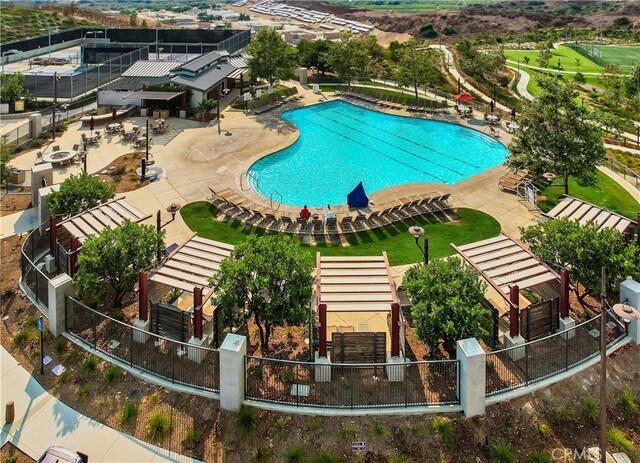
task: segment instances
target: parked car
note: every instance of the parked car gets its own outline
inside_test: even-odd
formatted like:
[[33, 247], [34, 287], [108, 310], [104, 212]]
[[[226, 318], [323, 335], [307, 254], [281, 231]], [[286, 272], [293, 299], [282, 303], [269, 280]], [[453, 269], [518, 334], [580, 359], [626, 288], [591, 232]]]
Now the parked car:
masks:
[[50, 446], [36, 463], [88, 463], [88, 456], [82, 453], [71, 450], [58, 446]]
[[16, 54], [21, 53], [21, 51], [16, 49], [11, 49], [6, 51], [1, 55], [6, 56], [8, 56]]

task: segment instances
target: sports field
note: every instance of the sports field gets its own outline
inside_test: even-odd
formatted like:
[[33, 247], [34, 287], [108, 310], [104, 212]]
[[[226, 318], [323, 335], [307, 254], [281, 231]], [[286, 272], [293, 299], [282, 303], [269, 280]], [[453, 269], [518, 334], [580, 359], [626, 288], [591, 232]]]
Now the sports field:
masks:
[[[585, 73], [596, 72], [598, 73], [604, 70], [602, 67], [586, 58], [579, 53], [565, 46], [561, 46], [557, 49], [551, 50], [551, 58], [549, 62], [549, 70], [557, 70], [557, 63], [560, 62], [564, 71], [574, 72], [579, 71]], [[521, 66], [531, 66], [535, 67], [539, 66], [537, 59], [539, 54], [539, 50], [505, 50], [504, 54], [509, 61], [516, 62], [519, 60]], [[529, 58], [529, 63], [525, 65], [525, 57]], [[579, 59], [579, 65], [578, 65], [575, 58]]]
[[604, 64], [599, 61], [606, 62], [618, 65], [622, 70], [631, 70], [635, 64], [640, 64], [640, 45], [623, 46], [611, 45], [603, 45], [584, 43], [574, 47], [582, 54], [599, 63]]

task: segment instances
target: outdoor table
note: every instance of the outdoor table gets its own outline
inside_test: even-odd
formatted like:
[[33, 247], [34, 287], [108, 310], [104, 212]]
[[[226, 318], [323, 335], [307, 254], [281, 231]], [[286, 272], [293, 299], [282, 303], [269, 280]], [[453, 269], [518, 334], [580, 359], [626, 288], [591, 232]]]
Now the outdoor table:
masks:
[[100, 137], [97, 135], [90, 135], [85, 137], [87, 143], [96, 143], [98, 142]]
[[497, 116], [491, 115], [486, 115], [485, 117], [488, 123], [493, 124], [497, 123], [499, 119]]
[[67, 163], [71, 162], [77, 157], [77, 152], [73, 150], [60, 150], [49, 153], [42, 155], [42, 161], [46, 163], [50, 163], [53, 165], [63, 165]]
[[122, 126], [122, 124], [120, 123], [111, 123], [106, 126], [108, 132], [116, 132], [120, 130]]
[[507, 127], [510, 131], [514, 131], [518, 129], [519, 127], [519, 125], [517, 123], [513, 122], [509, 122], [508, 124], [507, 122]]

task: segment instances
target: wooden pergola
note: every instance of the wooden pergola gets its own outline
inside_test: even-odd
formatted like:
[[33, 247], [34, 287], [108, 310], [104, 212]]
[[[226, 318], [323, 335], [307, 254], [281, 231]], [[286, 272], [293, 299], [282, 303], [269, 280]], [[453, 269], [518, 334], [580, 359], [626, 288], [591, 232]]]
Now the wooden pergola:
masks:
[[498, 292], [507, 303], [509, 308], [510, 326], [510, 335], [515, 336], [519, 335], [520, 290], [528, 289], [547, 299], [560, 298], [560, 313], [562, 318], [569, 317], [569, 279], [566, 270], [560, 275], [539, 259], [520, 243], [501, 232], [499, 236], [461, 246], [451, 245], [464, 260], [476, 269], [494, 290]]
[[591, 223], [596, 225], [599, 230], [605, 228], [612, 228], [618, 230], [621, 234], [629, 233], [635, 222], [623, 216], [603, 208], [571, 196], [565, 195], [560, 203], [556, 205], [553, 209], [544, 215], [549, 218], [554, 219], [568, 218], [570, 220], [577, 220], [582, 226]]
[[234, 247], [224, 243], [199, 237], [194, 234], [170, 253], [150, 275], [142, 271], [139, 276], [139, 319], [146, 321], [148, 317], [149, 295], [148, 283], [152, 282], [193, 295], [193, 303], [186, 306], [175, 306], [180, 310], [194, 313], [194, 338], [202, 339], [202, 328], [203, 316], [209, 318], [213, 317], [215, 308], [210, 305], [204, 307], [213, 294], [213, 289], [209, 287], [208, 280], [219, 270], [222, 259], [229, 258]]

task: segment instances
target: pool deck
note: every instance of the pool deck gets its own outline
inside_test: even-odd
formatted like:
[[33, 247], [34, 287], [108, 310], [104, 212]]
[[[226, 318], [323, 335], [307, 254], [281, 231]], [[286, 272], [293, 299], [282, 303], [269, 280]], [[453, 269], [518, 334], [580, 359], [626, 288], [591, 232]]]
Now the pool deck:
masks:
[[[154, 143], [150, 149], [156, 166], [165, 169], [165, 176], [152, 184], [125, 194], [130, 202], [144, 212], [152, 214], [159, 209], [163, 211], [163, 221], [168, 221], [166, 206], [175, 201], [182, 204], [205, 199], [209, 194], [208, 186], [218, 191], [227, 187], [263, 207], [270, 207], [269, 200], [249, 189], [242, 177], [252, 163], [264, 156], [284, 148], [295, 142], [299, 134], [297, 128], [279, 116], [283, 111], [324, 101], [325, 97], [313, 93], [309, 88], [296, 84], [303, 98], [261, 115], [247, 114], [240, 110], [226, 109], [219, 129], [216, 121], [208, 123], [172, 118], [168, 121], [173, 137], [154, 136]], [[536, 218], [516, 196], [498, 190], [498, 179], [508, 170], [503, 166], [498, 166], [455, 185], [413, 184], [395, 186], [370, 194], [372, 202], [379, 204], [413, 194], [435, 192], [452, 194], [450, 200], [452, 206], [474, 208], [490, 214], [499, 221], [504, 231], [515, 236], [519, 235], [518, 228], [534, 222]], [[102, 145], [89, 147], [88, 168], [89, 172], [98, 172], [119, 156], [133, 151], [130, 143], [122, 141], [117, 135], [104, 135]], [[80, 141], [80, 134], [89, 132], [77, 123], [70, 124], [67, 131], [52, 144], [68, 149]], [[177, 214], [176, 220], [166, 226], [168, 243], [183, 241], [191, 232]], [[458, 123], [483, 132], [488, 126], [480, 119], [462, 120], [450, 112], [439, 116], [426, 115], [421, 117]], [[29, 169], [34, 165], [36, 149], [15, 157], [12, 163], [14, 168]], [[80, 173], [80, 163], [71, 166], [55, 168], [54, 182], [60, 182], [71, 173]], [[144, 128], [146, 118], [132, 117], [125, 121], [125, 126], [138, 125]], [[506, 145], [512, 136], [500, 127], [498, 139]], [[279, 210], [297, 214], [300, 208], [282, 205]], [[405, 111], [384, 110], [392, 115], [416, 116]], [[346, 211], [347, 207], [343, 205], [334, 208], [338, 213]], [[39, 149], [45, 153], [52, 149], [46, 146]], [[329, 95], [328, 100], [336, 99]]]

